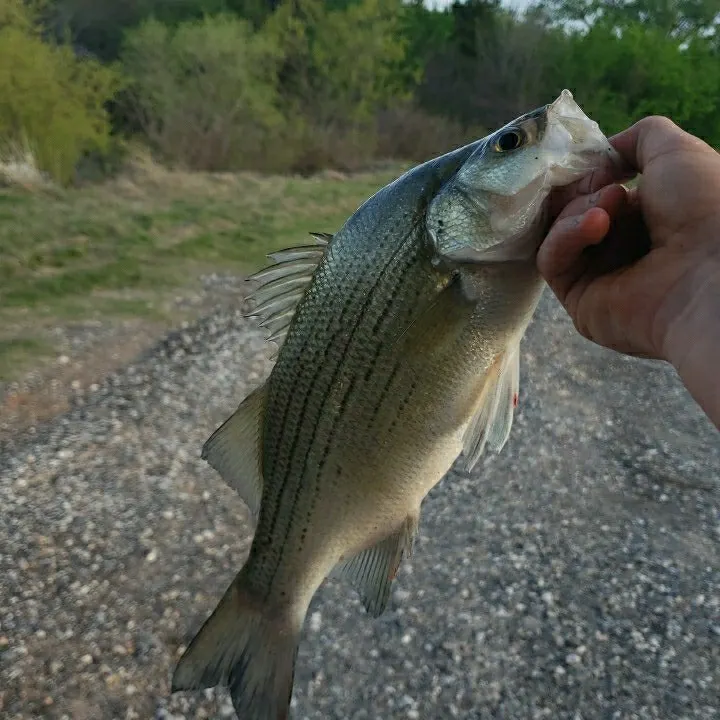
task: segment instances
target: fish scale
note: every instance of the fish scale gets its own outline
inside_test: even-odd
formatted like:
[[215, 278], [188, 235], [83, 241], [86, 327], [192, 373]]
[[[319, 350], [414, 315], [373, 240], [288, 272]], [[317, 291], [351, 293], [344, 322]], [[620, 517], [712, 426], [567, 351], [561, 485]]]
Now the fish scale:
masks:
[[412, 551], [424, 498], [456, 462], [469, 472], [487, 448], [500, 452], [509, 438], [519, 387], [520, 342], [544, 288], [534, 260], [543, 235], [549, 191], [598, 168], [622, 168], [605, 137], [565, 90], [554, 103], [526, 114], [486, 137], [410, 170], [364, 203], [334, 236], [314, 232], [315, 243], [274, 253], [275, 265], [256, 274], [255, 313], [281, 348], [268, 381], [254, 390], [204, 444], [202, 456], [246, 502], [256, 526], [249, 557], [180, 660], [173, 676], [172, 690], [207, 688], [220, 683], [228, 685], [236, 713], [244, 720], [287, 720], [300, 635], [311, 599], [326, 576], [344, 577], [356, 588], [366, 611], [376, 617], [385, 610], [401, 560]]
[[[392, 274], [395, 264], [401, 277], [409, 284], [413, 276], [407, 272], [416, 263], [417, 243], [402, 238], [399, 249], [389, 248], [394, 261], [385, 265], [386, 272], [381, 274], [372, 288], [355, 306], [346, 321], [346, 342], [338, 348], [332, 335], [328, 336], [326, 348], [334, 348], [331, 352], [323, 352], [322, 373], [311, 365], [307, 369], [312, 377], [303, 377], [301, 373], [305, 368], [295, 361], [294, 347], [291, 343], [293, 334], [301, 336], [304, 328], [301, 320], [291, 331], [277, 363], [287, 370], [287, 376], [278, 375], [278, 384], [286, 389], [286, 397], [274, 397], [281, 408], [284, 401], [292, 403], [295, 388], [309, 387], [308, 394], [314, 400], [304, 405], [304, 413], [298, 416], [296, 427], [285, 424], [281, 437], [299, 437], [300, 441], [295, 445], [290, 472], [280, 477], [269, 474], [265, 479], [268, 487], [280, 495], [274, 516], [265, 518], [261, 515], [257, 533], [275, 534], [276, 550], [290, 555], [286, 560], [292, 574], [303, 551], [303, 544], [292, 527], [297, 517], [298, 490], [302, 487], [304, 500], [310, 504], [308, 512], [312, 513], [313, 505], [323, 490], [322, 473], [332, 440], [346, 446], [350, 440], [336, 430], [345, 418], [339, 408], [346, 408], [352, 391], [363, 398], [363, 402], [349, 403], [355, 413], [364, 411], [378, 378], [376, 373], [366, 382], [363, 377], [372, 367], [372, 360], [385, 345], [387, 338], [377, 332], [378, 321], [394, 309], [407, 312], [408, 306], [403, 297], [397, 295], [398, 282]], [[339, 254], [329, 258], [327, 272], [332, 273], [334, 267], [344, 268], [343, 257]], [[355, 266], [357, 273], [367, 277], [366, 267], [375, 259], [371, 257]], [[310, 292], [306, 308], [308, 316], [312, 316], [314, 294]], [[318, 294], [320, 302], [332, 303], [334, 298]], [[270, 562], [281, 563], [283, 558], [276, 553]], [[323, 409], [329, 406], [332, 411], [323, 415]], [[348, 420], [354, 427], [358, 420]], [[285, 525], [283, 534], [278, 525]], [[304, 352], [301, 345], [297, 352]], [[253, 562], [262, 562], [258, 557]]]
[[[284, 406], [290, 410], [283, 415], [288, 419], [283, 423], [278, 423], [276, 437], [269, 432], [266, 436], [266, 458], [283, 441], [290, 444], [288, 461], [284, 467], [276, 462], [266, 475], [267, 505], [274, 512], [261, 515], [257, 533], [261, 543], [270, 546], [274, 552], [265, 560], [273, 565], [273, 576], [289, 533], [298, 491], [306, 477], [305, 469], [312, 444], [323, 441], [325, 434], [318, 434], [318, 421], [332, 384], [345, 362], [349, 341], [339, 346], [335, 341], [336, 334], [351, 332], [344, 326], [333, 333], [331, 328], [327, 328], [324, 338], [315, 338], [313, 356], [308, 355], [303, 338], [303, 316], [299, 314], [298, 323], [289, 334], [278, 362], [277, 384], [271, 384], [271, 401], [281, 413]], [[354, 306], [350, 301], [346, 301], [347, 314], [340, 312], [348, 327], [361, 322], [368, 294], [363, 285], [367, 286], [367, 274], [362, 272], [364, 267], [358, 266], [360, 279], [354, 286], [361, 289], [349, 296], [360, 300]], [[306, 315], [313, 316], [313, 299], [332, 304], [334, 298], [310, 289], [306, 304]], [[320, 269], [317, 285], [323, 286], [323, 272], [332, 273], [329, 267]], [[282, 537], [280, 544], [272, 543], [279, 533]], [[261, 542], [267, 536], [267, 542]]]

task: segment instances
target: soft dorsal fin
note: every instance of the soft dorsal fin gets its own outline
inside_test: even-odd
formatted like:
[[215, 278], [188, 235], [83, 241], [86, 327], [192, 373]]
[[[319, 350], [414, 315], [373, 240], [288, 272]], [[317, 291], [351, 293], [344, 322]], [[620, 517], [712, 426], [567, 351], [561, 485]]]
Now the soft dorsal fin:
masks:
[[247, 298], [253, 309], [247, 316], [259, 318], [261, 327], [266, 328], [270, 333], [268, 339], [281, 346], [289, 328], [296, 308], [311, 281], [317, 267], [323, 259], [328, 245], [333, 236], [326, 233], [310, 233], [317, 244], [288, 248], [268, 255], [275, 263], [252, 275], [248, 279], [259, 284]]
[[468, 426], [463, 439], [463, 464], [466, 471], [472, 470], [483, 454], [486, 444], [497, 453], [501, 451], [508, 439], [512, 425], [519, 392], [519, 343], [508, 349], [502, 360], [491, 373], [488, 378], [487, 385], [484, 389], [481, 404]]
[[266, 386], [262, 385], [245, 398], [238, 408], [210, 437], [205, 443], [202, 449], [201, 457], [220, 474], [223, 480], [238, 493], [241, 498], [247, 505], [254, 520], [259, 514], [263, 486], [262, 467], [262, 431], [265, 408]]
[[359, 593], [364, 607], [374, 618], [385, 612], [390, 596], [391, 587], [403, 557], [411, 554], [419, 522], [419, 511], [417, 515], [409, 515], [398, 530], [367, 549], [363, 550], [336, 566], [331, 575], [349, 580]]

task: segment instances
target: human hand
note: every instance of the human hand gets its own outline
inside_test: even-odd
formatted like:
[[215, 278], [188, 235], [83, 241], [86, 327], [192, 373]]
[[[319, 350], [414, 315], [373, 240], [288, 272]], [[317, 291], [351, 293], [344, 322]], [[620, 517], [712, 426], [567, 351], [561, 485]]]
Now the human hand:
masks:
[[[684, 363], [690, 345], [703, 345], [700, 333], [720, 335], [720, 153], [665, 118], [649, 116], [610, 140], [628, 165], [627, 177], [620, 178], [599, 172], [555, 194], [552, 204], [558, 215], [537, 256], [539, 270], [570, 315], [581, 335], [601, 345], [632, 355], [667, 360], [677, 367]], [[641, 172], [637, 189], [628, 190], [617, 182]]]

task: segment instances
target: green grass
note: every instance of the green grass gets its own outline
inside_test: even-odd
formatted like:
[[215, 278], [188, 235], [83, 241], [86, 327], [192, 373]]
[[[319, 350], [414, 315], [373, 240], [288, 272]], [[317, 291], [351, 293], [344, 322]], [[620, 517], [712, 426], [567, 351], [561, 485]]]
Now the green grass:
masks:
[[213, 271], [243, 275], [262, 266], [269, 251], [309, 241], [309, 231], [334, 232], [367, 197], [402, 172], [401, 167], [342, 178], [327, 175], [313, 178], [263, 177], [244, 174], [207, 174], [170, 172], [149, 164], [110, 182], [78, 189], [30, 192], [19, 189], [0, 189], [0, 367], [6, 379], [49, 350], [41, 328], [60, 323], [112, 317], [159, 317], [162, 298], [195, 284], [202, 273]]
[[0, 339], [0, 381], [12, 379], [19, 367], [24, 367], [48, 356], [52, 353], [52, 348], [49, 343], [32, 337], [16, 337], [8, 339]]

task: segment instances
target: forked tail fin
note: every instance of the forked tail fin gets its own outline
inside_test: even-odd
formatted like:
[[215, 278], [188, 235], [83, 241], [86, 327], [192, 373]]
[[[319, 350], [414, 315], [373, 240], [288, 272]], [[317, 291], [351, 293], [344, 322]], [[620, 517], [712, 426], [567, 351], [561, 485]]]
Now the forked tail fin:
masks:
[[268, 608], [256, 600], [242, 587], [242, 570], [226, 592], [216, 609], [199, 631], [181, 658], [173, 675], [171, 691], [198, 690], [222, 684], [228, 686], [239, 720], [288, 720], [294, 677], [294, 671], [302, 620], [290, 615], [269, 614]]

